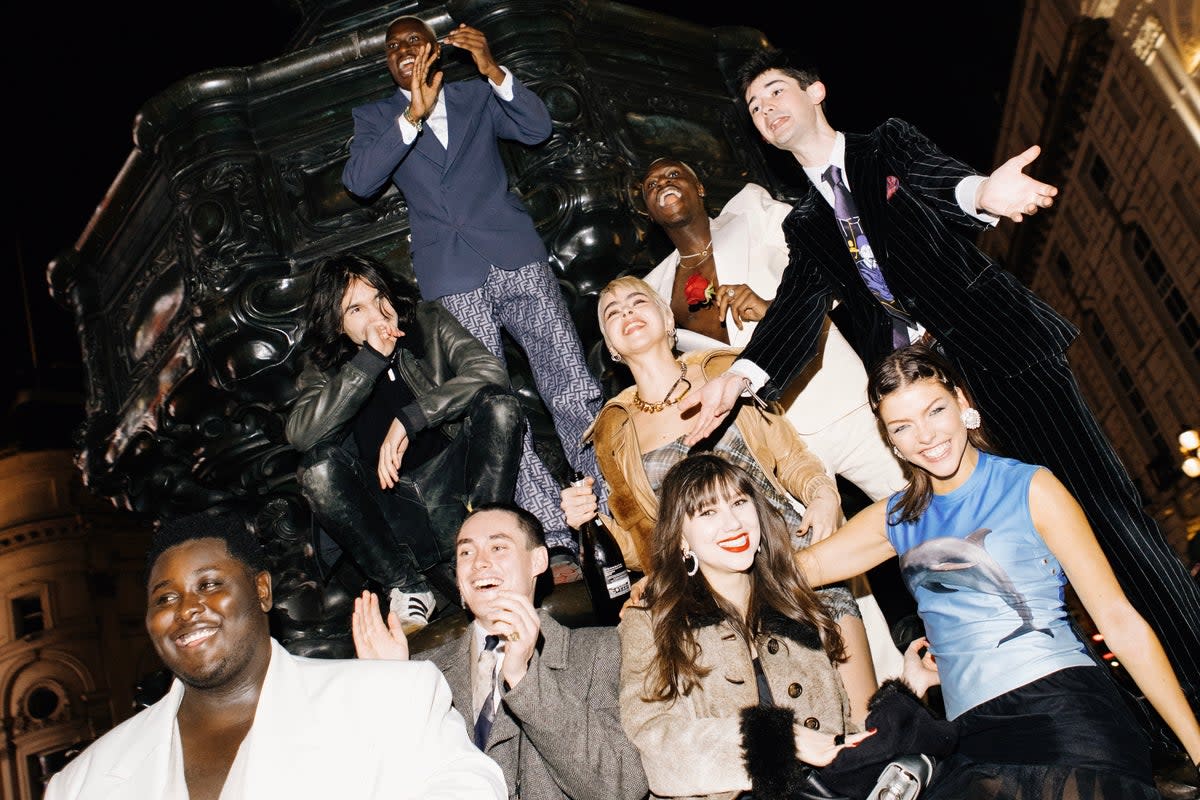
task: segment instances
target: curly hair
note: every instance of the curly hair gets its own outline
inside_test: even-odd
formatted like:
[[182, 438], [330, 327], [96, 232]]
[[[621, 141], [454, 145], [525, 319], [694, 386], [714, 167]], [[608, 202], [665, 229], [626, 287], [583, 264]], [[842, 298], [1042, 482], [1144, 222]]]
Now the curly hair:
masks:
[[[709, 672], [698, 663], [700, 651], [695, 632], [698, 621], [716, 616], [730, 623], [748, 643], [760, 630], [764, 612], [770, 609], [819, 632], [830, 661], [845, 661], [844, 643], [836, 623], [795, 564], [789, 531], [783, 519], [756, 488], [752, 479], [742, 468], [713, 453], [701, 453], [687, 457], [673, 466], [664, 478], [657, 522], [653, 532], [649, 579], [643, 599], [650, 612], [657, 649], [646, 678], [647, 701], [670, 701], [689, 693]], [[746, 619], [706, 581], [701, 571], [689, 577], [681, 557], [684, 522], [713, 501], [741, 494], [750, 499], [758, 515], [761, 535], [759, 549], [748, 573], [752, 582]]]
[[215, 538], [223, 541], [230, 556], [242, 563], [252, 576], [268, 570], [268, 560], [263, 546], [250, 529], [245, 518], [233, 510], [214, 508], [177, 517], [160, 520], [151, 539], [144, 566], [144, 580], [147, 584], [155, 563], [164, 552], [180, 544], [203, 538]]
[[305, 308], [305, 330], [301, 343], [312, 360], [321, 370], [328, 370], [351, 358], [357, 351], [357, 346], [343, 333], [342, 304], [345, 292], [353, 280], [360, 279], [381, 293], [382, 301], [390, 305], [397, 318], [397, 328], [406, 331], [411, 327], [419, 295], [416, 287], [392, 274], [382, 263], [366, 255], [350, 252], [327, 257], [318, 262], [312, 273], [309, 296]]

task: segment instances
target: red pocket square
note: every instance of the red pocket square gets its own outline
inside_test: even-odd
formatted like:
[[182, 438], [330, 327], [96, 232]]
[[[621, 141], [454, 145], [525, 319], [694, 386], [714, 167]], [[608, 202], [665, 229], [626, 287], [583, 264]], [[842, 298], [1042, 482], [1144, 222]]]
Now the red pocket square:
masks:
[[899, 188], [899, 181], [897, 177], [890, 175], [886, 177], [886, 199], [890, 201]]

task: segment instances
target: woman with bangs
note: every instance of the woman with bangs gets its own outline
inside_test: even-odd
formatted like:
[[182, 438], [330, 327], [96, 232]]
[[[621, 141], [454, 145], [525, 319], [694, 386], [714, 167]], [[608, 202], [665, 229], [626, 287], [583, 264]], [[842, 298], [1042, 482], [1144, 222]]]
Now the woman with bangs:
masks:
[[[607, 486], [611, 517], [604, 520], [617, 539], [630, 570], [651, 574], [651, 534], [659, 512], [658, 494], [666, 472], [691, 452], [681, 441], [690, 424], [679, 412], [678, 401], [726, 370], [738, 351], [724, 348], [676, 355], [674, 318], [665, 302], [641, 279], [626, 276], [610, 282], [599, 295], [598, 312], [601, 330], [613, 359], [629, 366], [635, 384], [607, 402], [584, 438], [595, 446], [598, 464]], [[748, 403], [709, 439], [711, 449], [744, 469], [764, 499], [783, 519], [793, 550], [830, 535], [840, 519], [840, 498], [821, 461], [807, 449], [789, 422], [781, 415]], [[867, 714], [866, 703], [878, 686], [860, 610], [848, 589], [840, 586], [820, 590], [820, 598], [839, 627], [846, 657], [838, 665], [851, 700], [851, 717], [861, 723]], [[577, 528], [597, 515], [597, 503], [589, 478], [583, 486], [569, 487], [561, 495], [567, 524]]]
[[654, 531], [643, 606], [627, 608], [619, 628], [622, 644], [621, 706], [623, 727], [639, 751], [654, 796], [727, 798], [752, 790], [753, 781], [746, 762], [747, 753], [787, 749], [787, 741], [769, 742], [784, 732], [794, 740], [793, 755], [812, 765], [827, 765], [840, 749], [863, 738], [850, 717], [850, 704], [835, 666], [843, 657], [843, 642], [837, 624], [794, 566], [789, 530], [746, 472], [713, 453], [689, 457], [672, 467], [663, 481], [660, 517]]

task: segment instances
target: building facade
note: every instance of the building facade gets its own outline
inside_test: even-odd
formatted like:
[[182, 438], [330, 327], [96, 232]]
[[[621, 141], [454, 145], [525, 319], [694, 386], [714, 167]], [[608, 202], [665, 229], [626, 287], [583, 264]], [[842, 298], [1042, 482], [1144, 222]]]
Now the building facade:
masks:
[[1200, 17], [1188, 2], [1117, 0], [1032, 0], [1026, 6], [995, 160], [997, 164], [1037, 142], [1043, 150], [1031, 173], [1061, 188], [1055, 208], [1017, 225], [1006, 224], [984, 235], [981, 244], [1011, 267], [1031, 287], [1081, 329], [1068, 355], [1086, 396], [1172, 545], [1183, 555], [1200, 528], [1200, 481], [1183, 475], [1177, 436], [1200, 422], [1200, 89]]
[[145, 595], [142, 568], [150, 530], [85, 490], [69, 450], [51, 450], [0, 455], [0, 742], [0, 796], [17, 800], [37, 800], [43, 796], [44, 781], [84, 745], [134, 713], [135, 688], [140, 678], [161, 668], [144, 628]]

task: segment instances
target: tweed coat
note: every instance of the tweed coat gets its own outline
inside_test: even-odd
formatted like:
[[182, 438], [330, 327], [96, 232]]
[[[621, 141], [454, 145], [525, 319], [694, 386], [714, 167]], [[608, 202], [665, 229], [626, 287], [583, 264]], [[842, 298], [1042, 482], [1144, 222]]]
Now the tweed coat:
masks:
[[[539, 610], [542, 637], [523, 680], [504, 694], [484, 751], [503, 768], [510, 798], [536, 800], [641, 800], [648, 792], [639, 754], [620, 726], [618, 699], [620, 647], [615, 629], [607, 627], [569, 629], [556, 622], [545, 610]], [[441, 668], [451, 689], [453, 704], [472, 730], [472, 629], [462, 636], [423, 655]]]
[[[692, 692], [671, 702], [645, 700], [645, 680], [656, 648], [649, 609], [629, 608], [618, 628], [621, 638], [621, 719], [626, 732], [638, 748], [653, 797], [727, 799], [752, 788], [743, 753], [742, 710], [758, 705], [757, 687], [749, 647], [729, 623], [715, 619], [697, 621], [696, 639], [701, 648], [700, 663], [711, 671]], [[777, 613], [767, 613], [755, 644], [776, 705], [794, 712], [796, 723], [830, 734], [854, 732], [848, 699], [838, 672], [823, 649], [817, 632]]]

